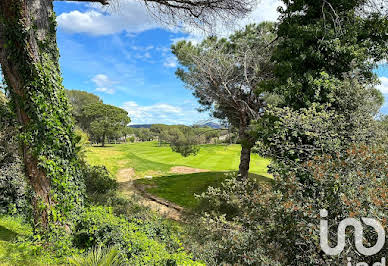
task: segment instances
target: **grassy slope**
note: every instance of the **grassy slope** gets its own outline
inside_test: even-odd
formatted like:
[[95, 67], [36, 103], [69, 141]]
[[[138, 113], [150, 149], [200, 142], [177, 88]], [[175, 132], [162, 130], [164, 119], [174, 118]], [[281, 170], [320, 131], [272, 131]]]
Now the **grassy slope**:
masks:
[[[199, 173], [180, 175], [166, 176], [150, 179], [140, 179], [136, 180], [137, 184], [145, 185], [146, 191], [159, 197], [163, 198], [180, 206], [191, 209], [197, 207], [199, 203], [194, 194], [200, 194], [205, 191], [206, 191], [209, 186], [217, 187], [228, 177], [227, 172], [205, 172], [203, 173]], [[260, 182], [267, 182], [273, 179], [264, 176], [254, 175], [258, 180]]]
[[[0, 216], [0, 265], [38, 265], [57, 264], [61, 262], [53, 258], [53, 254], [49, 254], [42, 249], [42, 247], [37, 246], [32, 242], [28, 240], [32, 235], [32, 228], [23, 222], [21, 218], [8, 216]], [[22, 241], [17, 242], [18, 237], [22, 239]]]
[[[113, 174], [117, 174], [118, 170], [125, 168], [134, 168], [138, 176], [149, 175], [155, 176], [152, 180], [146, 179], [137, 180], [136, 183], [146, 185], [146, 190], [150, 193], [175, 203], [183, 207], [190, 208], [197, 206], [198, 202], [194, 195], [202, 193], [210, 186], [217, 187], [225, 178], [225, 172], [230, 171], [236, 171], [239, 165], [240, 145], [203, 145], [198, 155], [185, 158], [179, 154], [172, 152], [170, 147], [166, 146], [159, 147], [156, 142], [145, 142], [141, 143], [112, 145], [104, 148], [100, 147], [90, 147], [87, 156], [88, 162], [94, 165], [105, 165]], [[267, 167], [269, 160], [262, 158], [253, 153], [251, 163], [251, 173], [254, 173], [259, 180], [268, 180]], [[190, 167], [210, 170], [212, 172], [179, 175], [168, 173], [172, 166], [186, 166]]]
[[[206, 169], [212, 171], [233, 171], [238, 169], [239, 161], [239, 156], [241, 148], [240, 145], [230, 145], [226, 146], [220, 145], [202, 145], [199, 154], [195, 156], [183, 157], [179, 154], [172, 152], [170, 147], [166, 146], [159, 147], [156, 142], [145, 142], [141, 143], [112, 145], [104, 148], [100, 147], [93, 147], [88, 150], [87, 157], [89, 162], [94, 165], [104, 165], [115, 175], [119, 169], [126, 168], [134, 168], [137, 173], [140, 174], [150, 170], [155, 171], [159, 171], [167, 174], [171, 167], [176, 166], [186, 166], [195, 168]], [[267, 173], [267, 166], [270, 161], [253, 153], [251, 163], [251, 172], [260, 175], [269, 176]]]

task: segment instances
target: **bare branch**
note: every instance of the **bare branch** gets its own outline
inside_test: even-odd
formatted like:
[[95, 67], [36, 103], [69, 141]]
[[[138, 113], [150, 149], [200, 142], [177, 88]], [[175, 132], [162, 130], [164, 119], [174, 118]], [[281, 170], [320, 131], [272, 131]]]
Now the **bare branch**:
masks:
[[[157, 19], [167, 24], [176, 26], [183, 25], [181, 23], [192, 24], [202, 28], [212, 26], [218, 19], [226, 23], [231, 17], [236, 18], [241, 18], [253, 9], [254, 5], [256, 4], [256, 0], [136, 0], [144, 3], [149, 12]], [[100, 3], [104, 5], [120, 4], [120, 0], [52, 0], [55, 1], [67, 1]]]
[[109, 5], [109, 0], [53, 0], [56, 1], [60, 1], [75, 2], [90, 2], [99, 3], [103, 5]]

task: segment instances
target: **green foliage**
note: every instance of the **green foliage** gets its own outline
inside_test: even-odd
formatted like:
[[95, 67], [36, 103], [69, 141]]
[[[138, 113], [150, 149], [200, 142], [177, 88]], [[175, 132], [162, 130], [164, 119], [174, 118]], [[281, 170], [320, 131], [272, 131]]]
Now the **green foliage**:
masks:
[[83, 175], [85, 179], [86, 191], [88, 195], [98, 194], [102, 194], [107, 193], [112, 190], [115, 190], [118, 186], [116, 181], [107, 170], [104, 166], [90, 166], [86, 164], [83, 167]]
[[[56, 44], [55, 29], [56, 25], [55, 14], [51, 11], [47, 11], [48, 32], [45, 32], [44, 39], [39, 40], [35, 39], [39, 54], [38, 60], [34, 57], [35, 53], [31, 51], [31, 38], [43, 35], [37, 33], [38, 25], [28, 25], [21, 2], [17, 1], [14, 5], [8, 8], [13, 15], [6, 18], [0, 17], [2, 24], [4, 38], [8, 41], [4, 56], [16, 66], [18, 78], [21, 83], [18, 88], [9, 87], [13, 84], [9, 72], [4, 71], [5, 81], [8, 86], [6, 90], [12, 99], [11, 104], [14, 111], [18, 111], [24, 123], [20, 136], [20, 140], [25, 152], [31, 159], [27, 163], [39, 168], [43, 173], [31, 173], [34, 178], [47, 178], [50, 184], [49, 195], [42, 196], [34, 193], [34, 215], [37, 223], [44, 222], [35, 226], [45, 226], [45, 222], [40, 220], [43, 216], [42, 212], [47, 213], [48, 217], [49, 230], [43, 232], [47, 234], [52, 228], [65, 223], [81, 211], [83, 203], [83, 186], [75, 147], [76, 141], [73, 122], [68, 101], [62, 83], [58, 61], [59, 55]], [[47, 202], [47, 196], [55, 203], [50, 206]], [[40, 184], [32, 184], [42, 190]], [[32, 23], [38, 23], [39, 20], [32, 20]]]
[[[277, 31], [279, 42], [273, 54], [272, 58], [275, 63], [275, 79], [271, 84], [272, 89], [283, 96], [286, 104], [294, 108], [310, 107], [313, 102], [325, 103], [329, 102], [333, 92], [334, 86], [326, 87], [317, 86], [317, 83], [327, 80], [334, 82], [346, 78], [344, 74], [351, 73], [360, 75], [360, 81], [365, 85], [376, 83], [376, 75], [372, 72], [377, 63], [388, 56], [386, 33], [387, 35], [388, 20], [383, 6], [376, 9], [371, 6], [365, 7], [367, 1], [363, 0], [325, 1], [319, 0], [315, 1], [303, 0], [290, 1], [284, 0], [285, 8], [281, 8], [281, 19]], [[327, 78], [322, 78], [322, 73], [328, 74]]]
[[373, 88], [365, 87], [361, 85], [355, 80], [346, 80], [333, 84], [329, 82], [330, 86], [336, 86], [333, 89], [334, 94], [331, 103], [325, 105], [314, 103], [308, 108], [302, 108], [298, 110], [294, 110], [288, 107], [268, 107], [265, 118], [256, 123], [256, 131], [261, 142], [256, 148], [258, 152], [264, 154], [273, 158], [275, 162], [280, 161], [287, 163], [291, 160], [298, 162], [304, 161], [322, 153], [333, 154], [344, 150], [354, 143], [361, 143], [368, 144], [379, 143], [387, 133], [374, 118], [380, 107], [381, 101]]
[[56, 258], [55, 254], [42, 246], [42, 243], [32, 240], [33, 233], [33, 229], [30, 224], [25, 224], [23, 217], [14, 215], [12, 216], [0, 216], [0, 265], [58, 265], [64, 262], [60, 258]]
[[133, 128], [134, 135], [141, 141], [149, 141], [153, 139], [154, 137], [154, 135], [150, 129], [146, 128]]
[[194, 132], [191, 128], [186, 127], [179, 130], [180, 129], [171, 130], [169, 133], [170, 137], [169, 135], [170, 146], [173, 151], [178, 153], [185, 157], [198, 154], [198, 153], [200, 149], [198, 145], [198, 141]]
[[95, 246], [115, 246], [122, 252], [126, 259], [126, 263], [138, 265], [143, 264], [173, 265], [180, 264], [195, 264], [182, 250], [182, 248], [177, 249], [174, 253], [170, 253], [166, 250], [166, 246], [148, 237], [145, 233], [141, 231], [141, 226], [134, 223], [129, 222], [125, 219], [120, 217], [114, 216], [111, 210], [100, 207], [92, 207], [80, 216], [80, 220], [76, 227], [78, 232], [75, 239], [76, 245], [83, 248], [89, 248]]
[[66, 90], [66, 94], [69, 99], [72, 106], [72, 112], [73, 116], [75, 119], [77, 124], [81, 129], [86, 130], [88, 129], [90, 122], [83, 112], [83, 108], [86, 106], [90, 104], [97, 103], [102, 103], [102, 100], [96, 95], [84, 91], [76, 90]]
[[[210, 189], [202, 197], [208, 200], [212, 212], [203, 216], [201, 226], [195, 221], [199, 242], [193, 246], [195, 258], [203, 259], [214, 265], [224, 262], [242, 264], [301, 265], [338, 265], [347, 263], [347, 257], [352, 257], [353, 261], [366, 261], [369, 265], [381, 259], [388, 250], [387, 243], [381, 252], [373, 256], [363, 257], [356, 251], [352, 240], [348, 242], [343, 252], [338, 256], [330, 256], [323, 253], [320, 247], [320, 209], [328, 210], [330, 224], [334, 225], [346, 218], [372, 217], [380, 221], [387, 231], [386, 199], [388, 194], [387, 171], [387, 155], [384, 150], [376, 147], [359, 146], [351, 148], [342, 154], [317, 156], [303, 164], [280, 168], [274, 173], [275, 181], [272, 185], [258, 184], [254, 181], [239, 181], [233, 178], [225, 182], [221, 188]], [[375, 244], [375, 234], [372, 228], [364, 228], [366, 246]], [[332, 231], [329, 235], [329, 243], [337, 243], [337, 234]], [[352, 239], [352, 232], [347, 230], [347, 238]], [[197, 229], [202, 227], [206, 230]]]
[[195, 45], [190, 42], [182, 41], [172, 46], [172, 51], [176, 56], [183, 68], [178, 68], [176, 75], [185, 83], [187, 88], [193, 90], [194, 95], [202, 106], [201, 111], [211, 111], [213, 116], [222, 120], [228, 120], [235, 128], [240, 128], [243, 123], [247, 127], [250, 121], [259, 117], [258, 110], [264, 107], [263, 91], [257, 94], [252, 93], [259, 87], [261, 82], [271, 77], [273, 67], [270, 61], [271, 52], [273, 48], [273, 42], [276, 37], [273, 32], [274, 24], [267, 22], [249, 25], [244, 30], [236, 32], [227, 38], [218, 38], [213, 36], [206, 39], [199, 44]]
[[8, 101], [5, 96], [0, 92], [0, 214], [9, 213], [22, 213], [27, 216], [31, 215], [30, 199], [28, 195], [29, 188], [23, 172], [23, 164], [19, 154], [19, 144], [17, 138], [19, 132], [18, 125], [13, 114], [8, 105]]
[[87, 146], [90, 145], [89, 138], [89, 137], [86, 132], [85, 132], [81, 129], [77, 127], [75, 130], [75, 133], [78, 140], [76, 145], [76, 149], [78, 157], [83, 160], [85, 159], [85, 155], [87, 150]]
[[126, 111], [120, 108], [111, 105], [107, 105], [102, 103], [93, 103], [95, 104], [90, 104], [84, 107], [83, 112], [85, 116], [90, 122], [89, 130], [93, 139], [99, 141], [104, 147], [106, 137], [115, 137], [118, 133], [120, 131], [125, 129], [130, 120]]
[[114, 266], [125, 265], [121, 255], [119, 249], [112, 247], [105, 249], [99, 247], [93, 249], [85, 255], [80, 255], [74, 256], [68, 259], [69, 265], [82, 266]]

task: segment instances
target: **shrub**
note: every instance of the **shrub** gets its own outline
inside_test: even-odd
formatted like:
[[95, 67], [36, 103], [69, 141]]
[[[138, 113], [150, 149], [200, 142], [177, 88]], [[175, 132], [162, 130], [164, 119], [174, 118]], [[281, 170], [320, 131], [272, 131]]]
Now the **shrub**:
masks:
[[102, 195], [98, 195], [98, 203], [106, 207], [110, 207], [116, 216], [124, 216], [130, 222], [138, 225], [140, 230], [145, 233], [148, 237], [164, 243], [169, 252], [173, 252], [181, 247], [181, 243], [179, 239], [181, 239], [182, 229], [176, 222], [165, 219], [147, 207], [140, 204], [141, 196], [135, 195], [129, 198], [113, 191]]
[[175, 265], [180, 264], [190, 265], [194, 264], [188, 255], [184, 253], [182, 247], [172, 253], [168, 252], [165, 245], [149, 237], [144, 233], [139, 225], [128, 221], [124, 218], [115, 216], [110, 208], [96, 207], [92, 207], [83, 214], [76, 226], [75, 245], [80, 248], [91, 248], [97, 246], [107, 247], [110, 246], [115, 246], [121, 250], [125, 256], [126, 263], [133, 265]]
[[[301, 164], [294, 164], [293, 166], [279, 165], [274, 169], [275, 183], [258, 185], [250, 180], [238, 181], [233, 178], [224, 183], [223, 188], [211, 189], [202, 196], [215, 206], [215, 211], [204, 216], [201, 221], [206, 230], [199, 233], [205, 246], [197, 245], [194, 252], [195, 257], [202, 258], [214, 263], [224, 262], [241, 264], [302, 265], [334, 265], [347, 264], [347, 257], [351, 257], [353, 262], [364, 261], [372, 265], [388, 252], [388, 242], [379, 253], [373, 256], [363, 257], [357, 252], [352, 241], [348, 242], [343, 252], [337, 256], [326, 255], [320, 248], [320, 209], [326, 209], [329, 214], [328, 219], [331, 225], [350, 217], [368, 217], [378, 219], [387, 231], [388, 214], [386, 208], [388, 193], [388, 156], [384, 149], [364, 146], [354, 146], [342, 154], [317, 156]], [[364, 246], [374, 246], [376, 236], [372, 228], [364, 227]], [[228, 218], [223, 210], [218, 208], [221, 202], [239, 210], [238, 214]], [[331, 247], [337, 240], [337, 233], [332, 231], [328, 234]], [[346, 239], [353, 240], [352, 231], [347, 231]], [[207, 258], [204, 249], [210, 249]]]
[[118, 185], [115, 179], [111, 175], [105, 167], [106, 166], [91, 166], [84, 163], [83, 170], [83, 175], [85, 179], [86, 191], [89, 196], [96, 194], [104, 194], [116, 189]]
[[68, 259], [70, 265], [82, 266], [86, 265], [91, 266], [112, 266], [125, 265], [119, 249], [112, 247], [103, 250], [101, 247], [93, 249], [85, 255], [75, 255]]
[[90, 144], [90, 143], [88, 134], [81, 129], [77, 127], [75, 128], [75, 132], [77, 139], [77, 145], [76, 143], [77, 154], [80, 159], [85, 160], [86, 154], [86, 147], [91, 145]]
[[170, 135], [169, 140], [170, 142], [170, 146], [173, 151], [181, 154], [182, 156], [187, 157], [191, 155], [197, 155], [200, 149], [199, 145], [198, 147], [199, 142], [194, 132], [191, 128], [187, 128], [185, 127], [181, 129], [176, 128], [171, 130], [170, 131]]

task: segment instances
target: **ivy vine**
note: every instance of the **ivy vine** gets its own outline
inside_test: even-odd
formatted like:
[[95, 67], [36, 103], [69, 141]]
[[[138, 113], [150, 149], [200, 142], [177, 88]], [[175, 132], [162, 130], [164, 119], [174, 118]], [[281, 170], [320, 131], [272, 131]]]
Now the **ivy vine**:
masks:
[[[25, 9], [21, 8], [23, 1], [13, 1], [10, 9], [14, 15], [6, 18], [0, 16], [0, 22], [5, 28], [4, 37], [7, 42], [5, 46], [9, 62], [16, 66], [21, 84], [21, 88], [11, 88], [9, 78], [5, 72], [5, 78], [8, 85], [7, 91], [11, 97], [11, 104], [16, 114], [18, 108], [24, 111], [30, 120], [22, 126], [22, 132], [20, 136], [21, 143], [27, 148], [29, 153], [37, 160], [39, 169], [43, 170], [50, 183], [49, 195], [53, 204], [48, 205], [40, 198], [39, 207], [35, 212], [46, 210], [48, 214], [49, 231], [55, 231], [53, 227], [71, 224], [72, 217], [82, 211], [84, 196], [84, 187], [79, 159], [77, 158], [75, 146], [77, 141], [74, 132], [74, 124], [70, 109], [70, 106], [63, 87], [59, 64], [59, 54], [56, 41], [56, 25], [55, 14], [51, 8], [49, 20], [49, 29], [44, 32], [45, 36], [43, 40], [37, 40], [40, 33], [37, 25], [30, 26], [26, 21]], [[38, 61], [36, 58], [34, 45], [38, 47]], [[33, 37], [36, 41], [36, 45], [31, 41]], [[34, 225], [39, 229], [39, 224]], [[33, 17], [31, 23], [35, 23]], [[22, 93], [17, 93], [17, 89]]]

